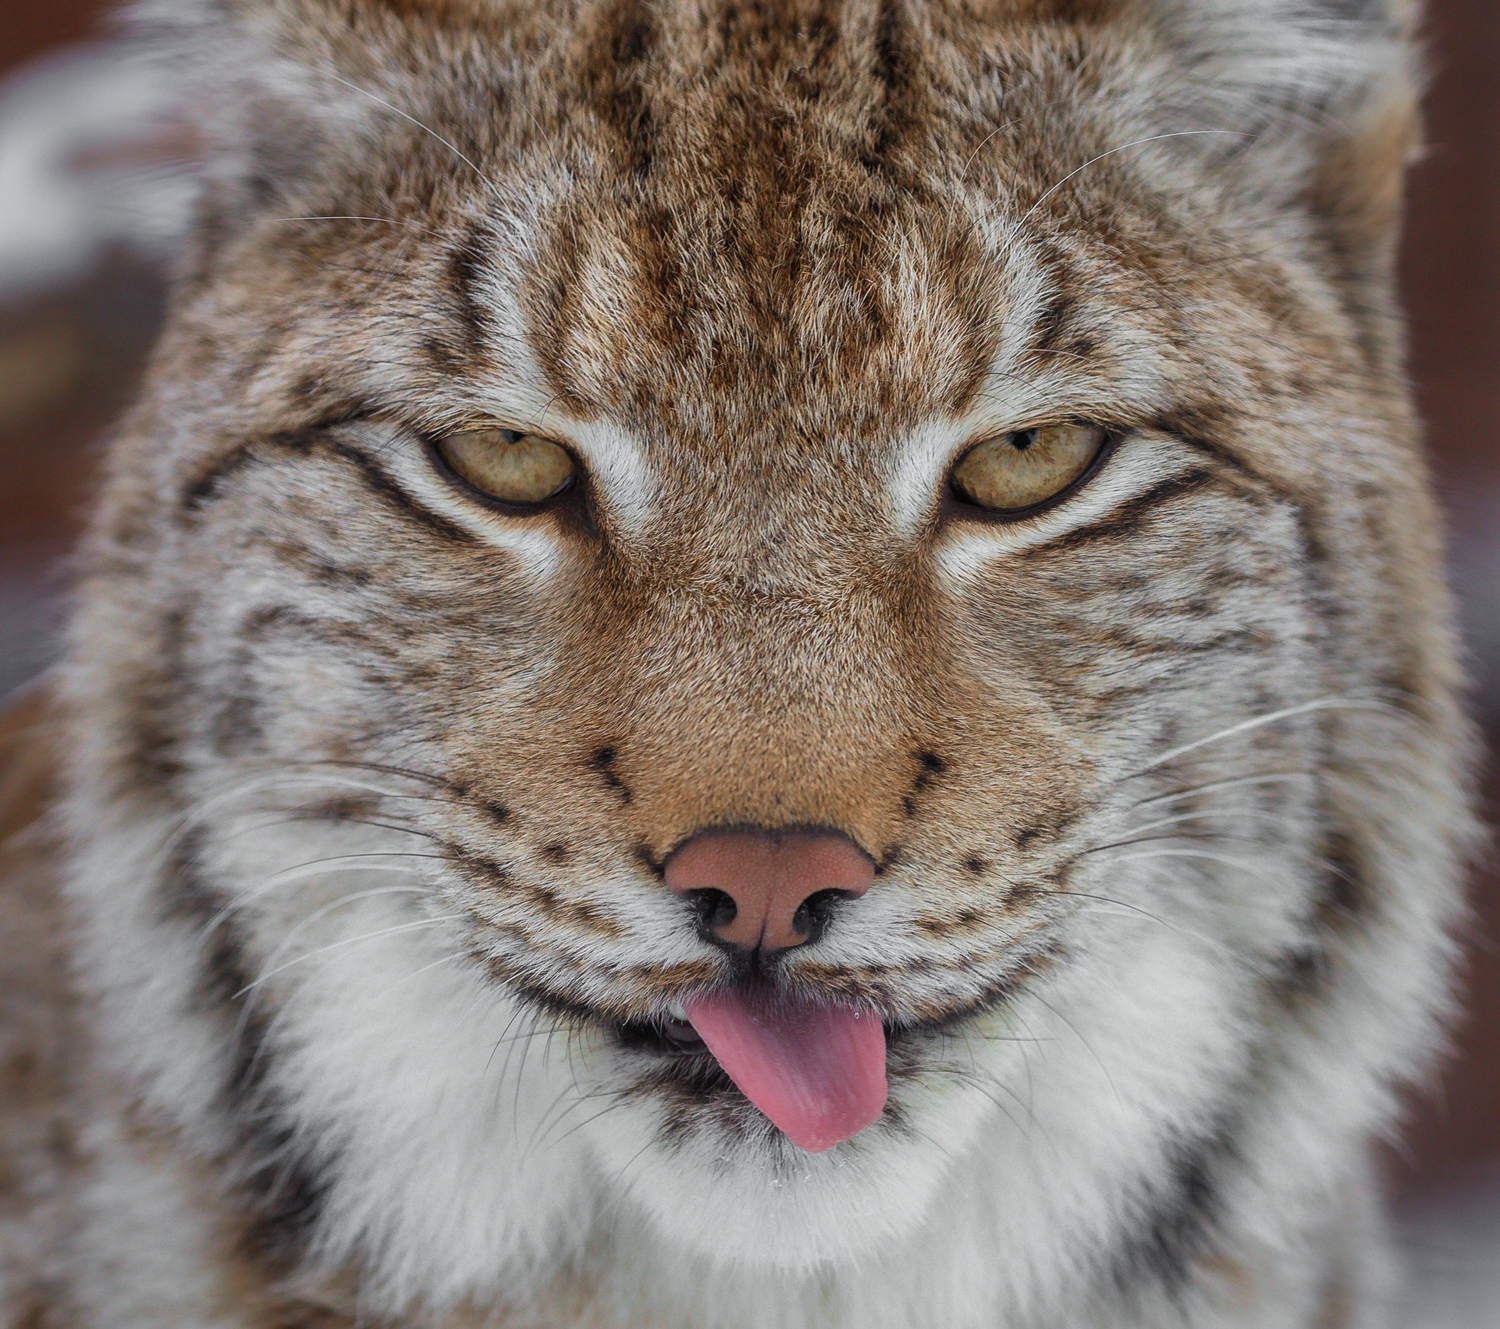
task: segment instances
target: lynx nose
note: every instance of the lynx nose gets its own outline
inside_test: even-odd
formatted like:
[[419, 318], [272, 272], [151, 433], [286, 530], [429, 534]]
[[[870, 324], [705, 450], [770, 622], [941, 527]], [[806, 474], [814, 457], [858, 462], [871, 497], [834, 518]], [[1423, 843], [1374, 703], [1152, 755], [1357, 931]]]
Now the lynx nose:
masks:
[[665, 863], [665, 880], [670, 889], [696, 905], [702, 930], [725, 945], [772, 952], [800, 945], [820, 937], [837, 900], [862, 896], [873, 883], [874, 862], [848, 838], [833, 831], [732, 829], [703, 832], [678, 848]]

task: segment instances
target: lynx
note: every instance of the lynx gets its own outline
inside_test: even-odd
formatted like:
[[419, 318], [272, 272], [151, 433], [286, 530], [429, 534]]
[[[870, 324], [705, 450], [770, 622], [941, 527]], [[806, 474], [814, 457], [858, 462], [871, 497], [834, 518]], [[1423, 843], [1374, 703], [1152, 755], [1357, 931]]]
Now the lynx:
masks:
[[1435, 521], [1405, 384], [1391, 267], [1403, 168], [1417, 140], [1410, 13], [1347, 0], [157, 0], [136, 19], [198, 106], [207, 167], [196, 224], [147, 385], [112, 446], [79, 573], [67, 660], [14, 717], [6, 909], [6, 1324], [34, 1329], [1160, 1329], [1367, 1329], [1385, 1322], [1395, 1287], [1371, 1152], [1441, 1044], [1460, 871], [1468, 842], [1468, 748]]

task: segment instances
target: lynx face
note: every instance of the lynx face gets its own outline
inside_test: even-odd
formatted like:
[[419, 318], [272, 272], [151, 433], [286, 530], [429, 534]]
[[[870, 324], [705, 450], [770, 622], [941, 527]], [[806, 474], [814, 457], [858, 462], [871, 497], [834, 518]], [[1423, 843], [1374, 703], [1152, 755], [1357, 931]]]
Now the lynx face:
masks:
[[[571, 1257], [621, 1193], [654, 1230], [721, 1262], [813, 1266], [942, 1219], [937, 1199], [979, 1168], [1002, 1210], [1053, 1215], [1036, 1229], [992, 1214], [992, 1229], [1042, 1264], [1103, 1245], [1123, 1214], [1173, 1259], [1197, 1249], [1196, 1187], [1216, 1188], [1275, 1115], [1277, 1048], [1328, 1037], [1337, 967], [1379, 934], [1404, 833], [1370, 834], [1424, 778], [1387, 773], [1448, 717], [1446, 643], [1434, 621], [1423, 497], [1380, 307], [1386, 204], [1319, 211], [1329, 191], [1372, 197], [1405, 148], [1400, 118], [1308, 144], [1263, 87], [1207, 86], [1182, 63], [1185, 36], [1147, 4], [348, 6], [349, 22], [314, 3], [266, 6], [275, 32], [242, 169], [220, 174], [147, 399], [122, 446], [101, 526], [74, 687], [114, 717], [84, 762], [98, 800], [174, 830], [161, 880], [98, 906], [97, 936], [151, 911], [179, 979], [130, 988], [129, 960], [102, 957], [146, 1021], [217, 1010], [225, 1043], [200, 1050], [192, 1090], [281, 1237], [349, 1257], [403, 1240], [458, 1288], [488, 1198], [523, 1195], [494, 1226]], [[1329, 1065], [1377, 1062], [1426, 1020], [1394, 987], [1351, 1017]], [[1412, 904], [1404, 947], [1436, 948], [1438, 897]], [[393, 1165], [440, 1136], [456, 1140], [454, 1165]]]

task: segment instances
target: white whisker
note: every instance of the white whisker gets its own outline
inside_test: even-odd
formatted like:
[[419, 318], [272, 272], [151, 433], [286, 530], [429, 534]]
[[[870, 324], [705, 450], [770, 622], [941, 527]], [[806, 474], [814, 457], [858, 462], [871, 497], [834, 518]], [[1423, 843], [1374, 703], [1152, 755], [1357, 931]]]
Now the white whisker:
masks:
[[1198, 850], [1178, 849], [1163, 849], [1117, 855], [1120, 860], [1160, 858], [1195, 858], [1214, 862], [1241, 870], [1262, 878], [1266, 876], [1263, 865], [1258, 863], [1249, 863], [1239, 860]]
[[461, 914], [450, 914], [400, 924], [350, 938], [345, 938], [300, 955], [267, 972], [263, 973], [232, 996], [236, 999], [261, 986], [279, 974], [310, 959], [342, 948], [396, 934], [456, 921], [465, 916]]
[[[1078, 912], [1087, 912], [1097, 916], [1110, 917], [1110, 913], [1099, 909], [1097, 905], [1102, 903], [1120, 912], [1112, 916], [1124, 917], [1132, 915], [1141, 917], [1171, 931], [1190, 938], [1227, 956], [1239, 959], [1238, 953], [1221, 942], [1192, 928], [1169, 920], [1131, 903], [1091, 893], [1064, 890], [1050, 893], [1080, 903], [1075, 906]], [[1158, 856], [1157, 850], [1145, 853], [1120, 855], [1121, 858], [1146, 857]]]
[[325, 68], [320, 71], [323, 75], [368, 98], [420, 129], [446, 148], [459, 160], [470, 167], [480, 182], [498, 200], [505, 202], [505, 196], [498, 186], [467, 156], [452, 143], [423, 122], [367, 89]]
[[1224, 807], [1198, 810], [1174, 815], [1127, 828], [1124, 833], [1132, 836], [1170, 826], [1218, 818], [1241, 818], [1279, 826], [1285, 825], [1287, 819], [1283, 814], [1250, 807]]
[[1403, 714], [1387, 703], [1372, 697], [1360, 698], [1351, 694], [1335, 694], [1244, 720], [1205, 737], [1171, 749], [1157, 756], [1133, 772], [1131, 776], [1139, 776], [1191, 752], [1235, 736], [1282, 720], [1326, 710], [1367, 710], [1399, 715]]
[[411, 220], [359, 215], [310, 215], [300, 216], [267, 218], [272, 223], [289, 223], [323, 221], [352, 221], [373, 222], [405, 227], [421, 231], [426, 234], [442, 238], [442, 233]]
[[1141, 138], [1115, 147], [1090, 159], [1063, 177], [1042, 194], [1020, 219], [1018, 225], [1023, 225], [1046, 200], [1071, 179], [1101, 160], [1134, 147], [1180, 137], [1210, 135], [1227, 135], [1237, 137], [1247, 137], [1243, 132], [1224, 129], [1204, 129], [1192, 131], [1180, 131]]
[[1143, 807], [1160, 802], [1174, 801], [1194, 795], [1223, 789], [1302, 780], [1316, 784], [1317, 777], [1313, 773], [1304, 771], [1265, 773], [1260, 775], [1219, 779], [1172, 792], [1156, 795], [1138, 800], [1128, 806], [1132, 809]]
[[[254, 889], [234, 898], [205, 924], [199, 934], [199, 941], [204, 940], [230, 916], [253, 903], [266, 893], [308, 878], [346, 871], [373, 872], [408, 872], [401, 864], [377, 863], [362, 863], [352, 866], [340, 866], [360, 859], [410, 858], [442, 860], [442, 855], [391, 853], [376, 853], [341, 855], [283, 870], [270, 876]], [[390, 888], [417, 894], [428, 894], [426, 888], [413, 886], [404, 888]]]

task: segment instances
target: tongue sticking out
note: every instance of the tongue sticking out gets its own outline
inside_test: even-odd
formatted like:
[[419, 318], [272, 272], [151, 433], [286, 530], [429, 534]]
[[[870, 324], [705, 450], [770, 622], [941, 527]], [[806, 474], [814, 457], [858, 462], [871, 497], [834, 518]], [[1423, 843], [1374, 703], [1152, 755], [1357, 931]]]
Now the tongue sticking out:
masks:
[[879, 1118], [887, 1098], [885, 1034], [879, 1016], [832, 1006], [780, 1002], [758, 994], [730, 991], [697, 996], [685, 1002], [688, 1019], [733, 1082], [792, 1142], [808, 1152], [821, 1152], [855, 1135]]

